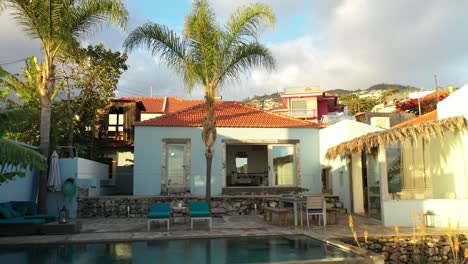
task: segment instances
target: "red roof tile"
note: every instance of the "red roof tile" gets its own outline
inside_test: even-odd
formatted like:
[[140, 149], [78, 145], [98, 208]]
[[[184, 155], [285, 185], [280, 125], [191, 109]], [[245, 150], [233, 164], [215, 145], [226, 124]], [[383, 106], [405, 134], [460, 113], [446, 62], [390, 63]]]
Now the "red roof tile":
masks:
[[[322, 128], [323, 126], [318, 124], [309, 122], [286, 116], [259, 110], [238, 102], [221, 101], [215, 103], [216, 125], [218, 127], [243, 127], [266, 128]], [[200, 104], [193, 107], [174, 113], [169, 114], [159, 117], [135, 123], [136, 126], [165, 126], [188, 127], [201, 127], [204, 119], [205, 111], [205, 104]]]
[[435, 110], [420, 116], [416, 118], [414, 118], [398, 124], [392, 127], [393, 128], [404, 127], [402, 126], [412, 125], [429, 121], [432, 121], [437, 120], [437, 110]]
[[176, 97], [122, 97], [117, 100], [125, 100], [138, 101], [142, 103], [145, 108], [143, 112], [150, 113], [170, 113], [179, 111], [199, 104], [205, 102], [202, 100], [187, 100]]

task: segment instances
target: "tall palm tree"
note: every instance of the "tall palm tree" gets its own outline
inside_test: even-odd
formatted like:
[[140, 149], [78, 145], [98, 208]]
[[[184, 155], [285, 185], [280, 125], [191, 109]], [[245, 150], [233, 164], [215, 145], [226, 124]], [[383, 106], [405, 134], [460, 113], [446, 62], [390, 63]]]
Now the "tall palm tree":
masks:
[[[37, 86], [41, 99], [40, 152], [45, 156], [49, 156], [50, 142], [51, 98], [55, 92], [56, 78], [54, 60], [57, 54], [65, 50], [72, 50], [79, 46], [79, 38], [87, 34], [93, 33], [100, 24], [108, 21], [125, 29], [128, 19], [128, 11], [121, 0], [0, 0], [7, 8], [13, 12], [14, 18], [31, 38], [40, 40], [44, 57], [44, 61], [40, 65], [40, 77], [37, 82]], [[47, 171], [42, 171], [39, 182], [39, 200], [38, 209], [42, 212], [46, 212], [46, 197]]]
[[271, 53], [266, 47], [259, 43], [257, 38], [260, 32], [267, 27], [273, 27], [275, 23], [275, 16], [271, 8], [262, 4], [255, 4], [239, 8], [235, 13], [231, 15], [224, 27], [218, 26], [214, 12], [206, 0], [195, 0], [191, 12], [185, 20], [183, 36], [181, 37], [164, 25], [149, 23], [142, 25], [130, 33], [124, 44], [127, 49], [131, 50], [139, 46], [145, 46], [155, 55], [160, 55], [164, 62], [176, 72], [182, 75], [186, 87], [190, 93], [195, 85], [200, 85], [204, 89], [205, 97], [205, 116], [202, 133], [202, 139], [205, 145], [206, 169], [206, 197], [209, 202], [211, 195], [211, 165], [216, 137], [215, 114], [214, 110], [216, 90], [228, 81], [238, 81], [242, 72], [257, 66], [262, 66], [272, 70], [276, 64]]

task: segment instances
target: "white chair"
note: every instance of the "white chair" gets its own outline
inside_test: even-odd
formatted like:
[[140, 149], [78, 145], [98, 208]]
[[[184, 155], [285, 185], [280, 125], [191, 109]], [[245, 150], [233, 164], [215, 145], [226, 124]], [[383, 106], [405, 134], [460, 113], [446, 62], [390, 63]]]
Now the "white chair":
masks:
[[302, 225], [302, 214], [305, 213], [306, 215], [308, 229], [310, 227], [309, 220], [309, 216], [319, 215], [319, 226], [320, 224], [320, 220], [322, 219], [324, 227], [326, 226], [327, 219], [326, 218], [326, 202], [323, 196], [308, 196], [306, 201], [305, 206], [303, 206], [304, 209], [301, 214], [301, 227]]

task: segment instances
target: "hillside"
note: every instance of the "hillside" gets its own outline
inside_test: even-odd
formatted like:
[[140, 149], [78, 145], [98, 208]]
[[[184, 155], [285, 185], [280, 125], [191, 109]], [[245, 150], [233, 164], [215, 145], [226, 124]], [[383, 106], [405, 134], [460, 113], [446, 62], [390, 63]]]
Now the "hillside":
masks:
[[[328, 93], [337, 94], [339, 99], [340, 103], [347, 105], [351, 114], [362, 111], [370, 111], [374, 105], [385, 102], [390, 102], [394, 100], [400, 100], [408, 97], [408, 92], [418, 90], [418, 88], [411, 86], [407, 86], [399, 84], [392, 84], [380, 83], [363, 90], [359, 89], [353, 91], [341, 89], [336, 89], [327, 91]], [[244, 99], [242, 102], [259, 109], [269, 110], [283, 105], [277, 93], [267, 95], [255, 96], [251, 98]]]

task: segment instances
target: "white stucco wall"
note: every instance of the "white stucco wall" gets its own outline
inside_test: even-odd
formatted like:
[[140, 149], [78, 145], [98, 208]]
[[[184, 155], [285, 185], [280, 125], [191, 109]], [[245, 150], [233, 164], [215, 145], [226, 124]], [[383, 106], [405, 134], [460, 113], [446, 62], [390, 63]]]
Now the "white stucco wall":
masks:
[[12, 201], [36, 201], [35, 193], [36, 195], [37, 183], [38, 171], [30, 171], [29, 169], [24, 177], [15, 176], [12, 181], [5, 182], [0, 185], [0, 203]]
[[468, 84], [465, 85], [437, 104], [437, 110], [438, 120], [456, 116], [464, 116], [468, 119], [468, 107], [466, 107], [466, 103], [468, 100]]
[[81, 158], [77, 158], [77, 177], [80, 179], [99, 179], [106, 180], [109, 178], [108, 171], [109, 173], [108, 166], [108, 165], [94, 161]]
[[[351, 175], [354, 175], [349, 167], [347, 163], [347, 159], [343, 159], [340, 157], [334, 160], [325, 160], [325, 154], [329, 148], [339, 144], [369, 133], [383, 130], [382, 128], [371, 126], [360, 122], [349, 120], [343, 120], [319, 131], [320, 139], [320, 159], [322, 166], [331, 166], [333, 194], [338, 195], [343, 203], [344, 208], [346, 208], [348, 212], [351, 212], [351, 204], [352, 200], [351, 193]], [[360, 173], [356, 177], [363, 177]], [[352, 182], [356, 189], [356, 182]], [[355, 208], [359, 212], [361, 208]], [[362, 178], [361, 180], [361, 189], [362, 187]]]
[[[137, 126], [135, 130], [135, 152], [134, 175], [134, 195], [160, 195], [162, 167], [161, 161], [162, 149], [162, 138], [187, 138], [191, 139], [191, 163], [190, 165], [191, 193], [197, 195], [205, 195], [205, 185], [206, 163], [204, 153], [204, 145], [201, 139], [201, 128], [193, 127], [153, 127]], [[319, 146], [319, 129], [312, 129], [262, 128], [217, 128], [218, 133], [215, 145], [215, 152], [212, 165], [212, 195], [220, 195], [222, 191], [222, 165], [221, 144], [223, 139], [277, 140], [279, 139], [300, 140], [300, 156], [301, 186], [310, 189], [311, 192], [320, 193], [321, 185], [320, 177]]]
[[384, 226], [390, 226], [399, 225], [408, 227], [412, 225], [411, 215], [413, 211], [417, 213], [421, 212], [425, 213], [429, 210], [431, 210], [437, 215], [435, 223], [437, 227], [447, 227], [449, 217], [453, 227], [458, 220], [461, 226], [468, 226], [468, 210], [463, 209], [468, 205], [468, 200], [466, 199], [453, 200], [441, 199], [427, 199], [425, 200], [397, 200], [383, 201]]

